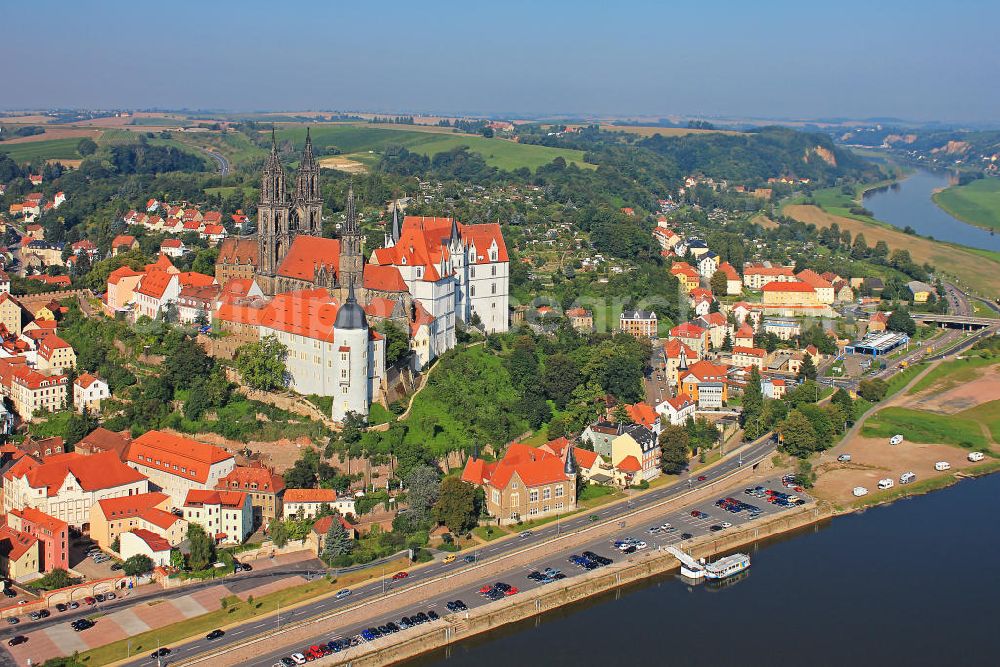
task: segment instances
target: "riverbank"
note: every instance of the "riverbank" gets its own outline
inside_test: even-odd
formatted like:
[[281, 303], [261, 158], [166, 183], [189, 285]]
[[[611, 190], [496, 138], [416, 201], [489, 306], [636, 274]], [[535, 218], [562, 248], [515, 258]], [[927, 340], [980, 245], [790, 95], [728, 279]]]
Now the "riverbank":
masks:
[[932, 201], [947, 214], [968, 224], [991, 231], [1000, 231], [1000, 179], [992, 178], [982, 178], [963, 185], [952, 186], [935, 192], [932, 196]]

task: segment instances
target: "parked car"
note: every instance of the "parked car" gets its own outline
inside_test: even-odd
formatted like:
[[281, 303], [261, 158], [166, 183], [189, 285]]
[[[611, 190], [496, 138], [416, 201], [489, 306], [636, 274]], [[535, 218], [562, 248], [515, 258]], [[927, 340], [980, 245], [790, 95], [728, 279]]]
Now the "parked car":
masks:
[[985, 459], [985, 455], [983, 452], [975, 451], [968, 454], [967, 459], [971, 462], [979, 462]]
[[853, 488], [852, 492], [854, 496], [859, 497], [864, 496], [868, 494], [868, 489], [862, 486], [858, 486]]
[[12, 647], [20, 644], [28, 642], [28, 637], [23, 635], [17, 635], [13, 637], [8, 641], [8, 646]]
[[11, 616], [7, 618], [7, 623], [11, 625], [15, 625], [19, 623], [20, 619], [15, 616]]
[[897, 445], [902, 443], [904, 438], [902, 434], [896, 434], [890, 438], [889, 443], [891, 445]]
[[94, 597], [88, 596], [83, 599], [85, 604], [90, 605], [94, 605], [97, 601]]
[[940, 461], [935, 463], [935, 470], [940, 471], [945, 471], [950, 469], [951, 467], [950, 463], [944, 461]]
[[304, 654], [300, 653], [294, 653], [289, 656], [295, 664], [306, 664], [306, 659]]
[[908, 484], [916, 480], [916, 476], [914, 472], [909, 471], [902, 474], [899, 479], [900, 484]]
[[852, 458], [850, 454], [842, 454], [838, 456], [837, 460], [840, 462], [850, 462]]
[[878, 481], [878, 488], [881, 490], [885, 490], [894, 487], [894, 481], [890, 478], [885, 478]]

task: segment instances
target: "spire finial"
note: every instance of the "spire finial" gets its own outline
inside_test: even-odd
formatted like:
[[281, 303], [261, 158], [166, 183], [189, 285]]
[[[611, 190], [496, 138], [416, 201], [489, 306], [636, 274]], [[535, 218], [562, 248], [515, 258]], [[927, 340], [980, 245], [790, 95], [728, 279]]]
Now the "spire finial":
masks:
[[275, 128], [272, 124], [272, 153], [277, 153], [276, 140], [276, 135]]

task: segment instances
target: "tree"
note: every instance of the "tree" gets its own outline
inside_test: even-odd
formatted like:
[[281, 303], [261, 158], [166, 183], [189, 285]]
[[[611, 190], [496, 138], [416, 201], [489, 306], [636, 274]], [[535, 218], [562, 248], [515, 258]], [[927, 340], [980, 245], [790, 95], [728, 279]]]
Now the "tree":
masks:
[[148, 556], [144, 554], [136, 554], [125, 560], [123, 564], [122, 570], [125, 575], [132, 576], [139, 576], [152, 571], [154, 565], [152, 559]]
[[79, 141], [77, 145], [77, 153], [83, 157], [87, 157], [94, 154], [98, 150], [98, 145], [92, 139], [85, 137]]
[[886, 328], [891, 331], [900, 332], [912, 337], [916, 332], [916, 324], [907, 309], [903, 308], [896, 308], [889, 316], [886, 323]]
[[457, 477], [447, 477], [442, 483], [438, 499], [433, 508], [434, 519], [445, 524], [454, 534], [463, 534], [472, 529], [477, 523], [480, 509], [476, 501], [475, 487], [463, 481]]
[[575, 388], [582, 382], [582, 376], [579, 367], [572, 357], [563, 353], [556, 353], [547, 357], [545, 361], [545, 368], [542, 378], [542, 385], [548, 398], [552, 400], [558, 409], [563, 410], [569, 401]]
[[733, 344], [732, 331], [727, 329], [726, 336], [721, 347], [722, 351], [731, 352], [733, 348]]
[[752, 440], [763, 434], [764, 429], [759, 419], [763, 411], [764, 401], [761, 385], [761, 377], [757, 367], [753, 366], [743, 394], [743, 407], [741, 418], [747, 439]]
[[877, 378], [870, 380], [863, 380], [859, 383], [858, 390], [858, 394], [867, 401], [875, 403], [881, 401], [885, 396], [888, 390], [888, 384], [883, 380]]
[[243, 345], [237, 350], [236, 363], [241, 378], [244, 384], [254, 389], [269, 391], [285, 387], [288, 376], [285, 363], [288, 351], [286, 346], [278, 341], [277, 336], [269, 335], [259, 341]]
[[440, 475], [436, 469], [428, 465], [422, 465], [412, 470], [406, 477], [405, 482], [407, 490], [407, 499], [410, 513], [416, 522], [425, 522], [431, 518], [433, 508], [438, 499], [440, 488]]
[[386, 365], [393, 365], [408, 355], [410, 349], [409, 344], [409, 339], [405, 331], [391, 320], [383, 320], [377, 327], [379, 332], [384, 336], [386, 341], [385, 348]]
[[713, 294], [717, 297], [726, 295], [728, 290], [728, 276], [721, 270], [716, 270], [710, 278], [710, 287]]
[[808, 354], [804, 354], [804, 359], [797, 374], [797, 378], [800, 382], [806, 380], [814, 380], [817, 376], [817, 370], [813, 362], [812, 355]]
[[812, 453], [817, 437], [813, 426], [807, 417], [796, 409], [791, 411], [785, 419], [778, 424], [777, 430], [782, 439], [781, 449], [794, 456], [803, 458]]
[[185, 565], [185, 561], [184, 554], [178, 549], [172, 549], [170, 556], [170, 566], [179, 570], [183, 569]]
[[339, 556], [350, 553], [353, 547], [353, 542], [348, 532], [342, 523], [342, 519], [339, 513], [335, 513], [332, 518], [331, 526], [327, 531], [324, 542], [323, 555], [323, 559], [329, 563]]
[[213, 366], [213, 361], [205, 352], [203, 348], [192, 338], [186, 336], [177, 343], [172, 353], [167, 356], [164, 362], [165, 378], [175, 387], [179, 389], [186, 389], [191, 387], [195, 380], [208, 375]]
[[215, 545], [213, 541], [207, 534], [202, 526], [193, 523], [189, 525], [187, 535], [190, 547], [189, 554], [189, 566], [193, 571], [203, 570], [209, 567], [215, 560]]
[[834, 394], [831, 399], [832, 403], [840, 407], [846, 419], [849, 423], [853, 423], [856, 417], [854, 402], [848, 391], [841, 387]]
[[289, 539], [288, 530], [285, 522], [279, 520], [271, 523], [269, 527], [271, 539], [274, 544], [277, 548], [282, 548], [288, 543]]
[[618, 402], [612, 412], [613, 423], [626, 425], [634, 423], [624, 403]]
[[669, 424], [663, 428], [659, 437], [659, 442], [661, 449], [661, 469], [668, 474], [679, 474], [687, 467], [689, 454], [689, 434], [684, 426]]

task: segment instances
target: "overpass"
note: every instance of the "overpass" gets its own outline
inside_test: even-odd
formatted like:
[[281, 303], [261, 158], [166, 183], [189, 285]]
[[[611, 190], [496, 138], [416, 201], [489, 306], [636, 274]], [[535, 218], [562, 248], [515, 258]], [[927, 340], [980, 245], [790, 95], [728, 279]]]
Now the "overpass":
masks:
[[994, 326], [1000, 324], [1000, 320], [993, 318], [971, 316], [965, 315], [924, 313], [910, 312], [911, 316], [914, 320], [929, 324], [931, 323], [938, 324], [943, 328], [954, 328], [966, 330], [982, 329]]

